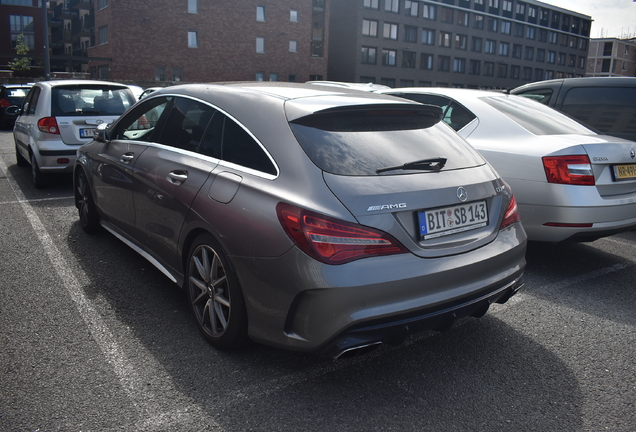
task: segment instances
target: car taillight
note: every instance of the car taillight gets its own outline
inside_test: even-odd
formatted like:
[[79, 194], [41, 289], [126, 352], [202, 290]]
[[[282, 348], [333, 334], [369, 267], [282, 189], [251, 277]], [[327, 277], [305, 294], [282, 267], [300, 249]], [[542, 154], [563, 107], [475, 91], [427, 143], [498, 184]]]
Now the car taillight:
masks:
[[500, 230], [501, 230], [513, 224], [513, 223], [520, 222], [520, 217], [518, 211], [518, 207], [516, 201], [516, 199], [512, 196], [505, 213], [504, 217], [500, 226]]
[[0, 99], [0, 107], [1, 107], [5, 108], [10, 106], [11, 105], [7, 99]]
[[39, 120], [37, 124], [40, 131], [45, 133], [58, 134], [60, 133], [55, 117], [47, 117]]
[[587, 155], [573, 155], [569, 156], [542, 157], [548, 183], [578, 185], [595, 185], [595, 180], [590, 161]]
[[284, 203], [278, 203], [277, 208], [277, 215], [283, 228], [292, 241], [306, 254], [319, 261], [328, 264], [342, 264], [359, 259], [375, 256], [405, 253], [409, 251], [390, 235], [381, 231], [325, 216]]

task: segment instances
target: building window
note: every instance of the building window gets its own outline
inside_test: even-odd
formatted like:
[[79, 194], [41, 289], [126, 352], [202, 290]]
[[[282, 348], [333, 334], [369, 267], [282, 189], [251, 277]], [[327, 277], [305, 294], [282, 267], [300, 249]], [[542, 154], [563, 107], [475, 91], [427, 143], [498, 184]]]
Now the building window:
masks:
[[379, 8], [379, 0], [364, 0], [364, 7], [366, 8], [378, 10]]
[[180, 82], [183, 80], [182, 73], [182, 68], [180, 67], [172, 67], [172, 80], [175, 82]]
[[362, 35], [365, 36], [377, 37], [377, 34], [378, 22], [374, 20], [368, 20], [364, 19], [363, 21], [362, 30]]
[[510, 78], [515, 79], [519, 79], [520, 77], [520, 66], [516, 65], [512, 65], [510, 69]]
[[278, 81], [278, 74], [276, 73], [270, 73], [269, 77], [269, 81], [276, 82], [274, 81]]
[[418, 28], [415, 26], [404, 25], [404, 42], [415, 43], [417, 42], [417, 36]]
[[438, 71], [447, 72], [451, 71], [450, 70], [450, 57], [448, 56], [440, 56], [442, 55], [438, 56]]
[[361, 63], [364, 64], [376, 64], [377, 60], [376, 58], [377, 54], [377, 49], [374, 47], [364, 47], [364, 45], [361, 49]]
[[442, 7], [441, 10], [441, 21], [447, 23], [453, 23], [454, 13], [453, 9]]
[[496, 50], [496, 41], [494, 40], [488, 40], [487, 38], [485, 45], [485, 53], [490, 54], [495, 54]]
[[498, 30], [498, 20], [495, 18], [488, 18], [488, 25], [487, 30], [493, 32], [497, 32]]
[[478, 75], [480, 74], [480, 70], [481, 62], [480, 60], [470, 60], [469, 65], [469, 74], [474, 75]]
[[452, 33], [446, 32], [442, 32], [441, 30], [439, 40], [439, 46], [443, 47], [447, 47], [449, 48], [451, 47], [451, 43]]
[[262, 37], [257, 37], [256, 40], [256, 53], [265, 53], [265, 39]]
[[295, 40], [290, 40], [289, 43], [289, 52], [295, 53], [296, 51], [297, 53], [297, 41]]
[[483, 39], [479, 37], [474, 37], [473, 35], [472, 40], [472, 51], [477, 52], [482, 52]]
[[502, 10], [508, 12], [512, 12], [512, 1], [506, 0], [504, 0], [502, 4]]
[[462, 58], [455, 58], [453, 64], [453, 72], [458, 73], [465, 73], [465, 70], [466, 60]]
[[517, 59], [521, 59], [522, 58], [523, 46], [519, 44], [514, 44], [513, 46], [512, 57]]
[[502, 21], [501, 24], [501, 30], [500, 30], [502, 34], [511, 34], [511, 25], [512, 23], [508, 21]]
[[464, 11], [458, 11], [458, 20], [457, 24], [461, 26], [468, 27], [469, 25], [469, 13]]
[[557, 59], [557, 64], [564, 66], [566, 63], [566, 59], [567, 57], [565, 53], [559, 53]]
[[548, 38], [548, 31], [544, 29], [539, 29], [538, 40], [540, 42], [547, 42]]
[[434, 61], [433, 63], [434, 56], [431, 54], [422, 53], [420, 56], [420, 69], [429, 70], [433, 70], [433, 69]]
[[296, 78], [296, 74], [289, 74], [288, 77], [288, 81], [291, 82], [296, 82], [297, 76]]
[[524, 37], [525, 32], [525, 28], [524, 24], [516, 23], [514, 25], [514, 36], [517, 37]]
[[492, 62], [484, 62], [485, 69], [484, 74], [484, 76], [494, 76], [494, 63]]
[[510, 44], [506, 42], [500, 42], [499, 47], [499, 55], [502, 56], [509, 56], [509, 50]]
[[522, 79], [528, 81], [532, 79], [532, 68], [530, 67], [525, 67], [524, 66], [523, 71]]
[[380, 80], [380, 84], [383, 85], [390, 87], [395, 87], [396, 83], [396, 80], [391, 78], [381, 78]]
[[500, 63], [498, 65], [498, 70], [497, 74], [498, 78], [507, 78], [507, 71], [508, 67], [506, 64]]
[[405, 68], [415, 68], [416, 58], [416, 53], [412, 51], [403, 51], [402, 62], [402, 67]]
[[536, 69], [535, 70], [535, 79], [536, 81], [540, 81], [544, 79], [544, 73], [543, 69], [538, 68]]
[[264, 81], [265, 72], [256, 72], [255, 77], [255, 81]]
[[198, 0], [188, 0], [188, 13], [198, 13]]
[[399, 13], [399, 0], [385, 0], [385, 11], [396, 13]]
[[545, 49], [542, 49], [538, 48], [536, 52], [537, 53], [536, 57], [536, 61], [539, 62], [545, 62], [546, 55], [545, 57], [546, 52]]
[[383, 54], [382, 64], [385, 66], [396, 66], [397, 51], [396, 50], [388, 49], [383, 49], [382, 55]]
[[256, 21], [259, 22], [265, 22], [265, 6], [259, 5], [257, 5], [256, 8]]
[[553, 44], [557, 44], [558, 40], [558, 34], [555, 32], [550, 31], [549, 33], [549, 37], [548, 39], [549, 43]]
[[418, 15], [418, 7], [419, 3], [416, 1], [405, 0], [405, 15], [408, 16], [412, 16], [417, 17]]
[[547, 58], [547, 62], [553, 64], [556, 62], [556, 52], [554, 51], [549, 51], [548, 54]]
[[384, 23], [383, 30], [383, 37], [386, 39], [397, 40], [398, 38], [398, 26], [397, 24], [389, 23]]
[[525, 50], [525, 59], [528, 60], [533, 60], [534, 56], [534, 48], [532, 47], [526, 47]]
[[400, 87], [414, 87], [414, 80], [402, 79], [400, 81]]
[[97, 78], [101, 80], [109, 80], [110, 78], [109, 73], [110, 69], [108, 65], [102, 65], [97, 68]]
[[107, 26], [102, 26], [98, 28], [98, 43], [99, 45], [104, 44], [108, 42], [108, 26], [106, 25]]
[[428, 5], [424, 4], [422, 5], [423, 13], [423, 17], [424, 19], [435, 20], [436, 18], [436, 6], [434, 5]]
[[422, 44], [429, 45], [434, 45], [435, 41], [435, 34], [434, 30], [427, 29], [423, 29], [422, 32]]
[[536, 28], [534, 27], [528, 26], [526, 29], [526, 38], [531, 40], [535, 40], [536, 36]]
[[360, 76], [360, 83], [375, 83], [375, 77], [369, 76]]
[[197, 31], [188, 31], [188, 47], [193, 48], [197, 48], [198, 46], [198, 36]]
[[154, 69], [154, 73], [155, 77], [154, 80], [157, 81], [164, 81], [166, 80], [165, 73], [165, 66], [156, 66]]
[[484, 28], [484, 16], [482, 15], [475, 15], [474, 17], [474, 21], [473, 28], [481, 30], [485, 29]]
[[298, 11], [296, 10], [290, 10], [290, 22], [298, 22]]
[[29, 47], [30, 51], [35, 48], [35, 30], [33, 17], [29, 16], [10, 15], [10, 27], [11, 45], [14, 50], [16, 47], [21, 34], [23, 38], [23, 42]]
[[108, 6], [108, 0], [98, 0], [98, 10], [104, 9], [104, 8]]
[[458, 49], [463, 50], [467, 50], [467, 36], [465, 35], [459, 35], [459, 34], [455, 36], [455, 48]]

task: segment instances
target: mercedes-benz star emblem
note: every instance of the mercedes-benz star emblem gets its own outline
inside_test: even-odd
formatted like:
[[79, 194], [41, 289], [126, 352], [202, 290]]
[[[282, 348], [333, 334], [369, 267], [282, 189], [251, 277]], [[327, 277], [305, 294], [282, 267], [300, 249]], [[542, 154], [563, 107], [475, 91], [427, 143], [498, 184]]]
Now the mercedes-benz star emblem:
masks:
[[635, 152], [634, 148], [630, 148], [630, 155], [632, 159], [636, 158], [636, 150]]
[[457, 190], [457, 195], [458, 199], [462, 202], [464, 202], [468, 199], [466, 190], [462, 187], [459, 187]]

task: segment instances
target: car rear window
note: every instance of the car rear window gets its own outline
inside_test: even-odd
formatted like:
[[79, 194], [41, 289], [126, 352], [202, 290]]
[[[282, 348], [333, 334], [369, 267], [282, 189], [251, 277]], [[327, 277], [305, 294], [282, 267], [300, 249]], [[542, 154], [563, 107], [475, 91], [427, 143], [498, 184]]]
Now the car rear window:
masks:
[[27, 87], [25, 88], [5, 88], [6, 96], [6, 100], [12, 105], [16, 105], [21, 106], [28, 93], [31, 88]]
[[534, 135], [550, 135], [573, 134], [588, 135], [596, 133], [578, 122], [562, 114], [557, 111], [530, 99], [513, 96], [509, 97], [504, 96], [500, 97], [483, 97], [479, 99], [496, 109], [511, 119]]
[[570, 89], [565, 96], [562, 107], [562, 111], [599, 130], [606, 133], [632, 139], [636, 136], [636, 99], [636, 88], [624, 87], [580, 87]]
[[414, 170], [394, 170], [378, 174], [377, 170], [382, 168], [400, 166], [411, 162], [428, 159], [443, 158], [447, 160], [443, 170], [449, 170], [477, 166], [485, 163], [478, 154], [439, 119], [441, 112], [434, 113], [429, 109], [419, 109], [402, 108], [398, 109], [369, 109], [354, 111], [318, 113], [295, 120], [290, 124], [295, 136], [306, 153], [315, 164], [324, 171], [338, 175], [354, 175], [358, 176], [414, 173]]
[[52, 88], [51, 112], [53, 116], [102, 115], [120, 115], [135, 103], [133, 95], [129, 88], [125, 87], [108, 86], [100, 85], [74, 85], [72, 86], [57, 86]]

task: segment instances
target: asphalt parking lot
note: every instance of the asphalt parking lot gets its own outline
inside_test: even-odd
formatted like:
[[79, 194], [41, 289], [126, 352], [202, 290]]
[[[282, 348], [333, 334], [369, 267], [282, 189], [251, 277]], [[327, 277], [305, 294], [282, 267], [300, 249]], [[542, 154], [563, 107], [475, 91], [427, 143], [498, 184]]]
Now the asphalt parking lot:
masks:
[[29, 169], [16, 166], [12, 132], [0, 132], [0, 431], [565, 431], [636, 431], [636, 287], [636, 231], [582, 244], [529, 244], [525, 287], [505, 305], [494, 305], [484, 318], [463, 320], [444, 333], [431, 332], [412, 336], [401, 347], [384, 346], [368, 355], [335, 361], [254, 344], [232, 353], [215, 351], [199, 334], [184, 294], [149, 263], [111, 235], [88, 236], [81, 230], [73, 203], [70, 176], [52, 179], [47, 189], [33, 189]]

